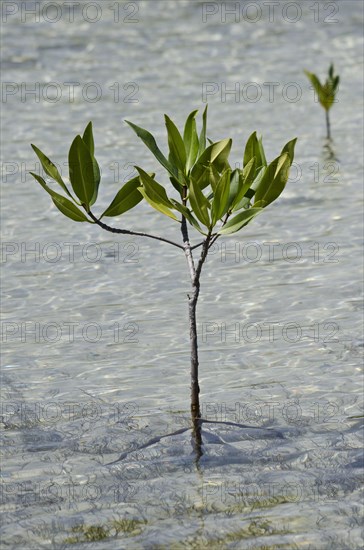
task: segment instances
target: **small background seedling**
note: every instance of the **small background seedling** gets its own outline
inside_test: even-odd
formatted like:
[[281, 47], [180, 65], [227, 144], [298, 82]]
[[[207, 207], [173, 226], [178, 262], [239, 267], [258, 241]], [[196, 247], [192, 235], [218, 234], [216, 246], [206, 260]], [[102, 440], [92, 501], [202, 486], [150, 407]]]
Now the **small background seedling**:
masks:
[[329, 111], [334, 103], [340, 80], [340, 77], [334, 75], [334, 66], [335, 65], [331, 64], [328, 71], [328, 76], [324, 84], [321, 84], [320, 80], [315, 74], [310, 72], [306, 70], [304, 71], [306, 75], [309, 79], [317, 95], [319, 101], [322, 106], [325, 110], [326, 117], [327, 137], [331, 141], [331, 131], [329, 115]]

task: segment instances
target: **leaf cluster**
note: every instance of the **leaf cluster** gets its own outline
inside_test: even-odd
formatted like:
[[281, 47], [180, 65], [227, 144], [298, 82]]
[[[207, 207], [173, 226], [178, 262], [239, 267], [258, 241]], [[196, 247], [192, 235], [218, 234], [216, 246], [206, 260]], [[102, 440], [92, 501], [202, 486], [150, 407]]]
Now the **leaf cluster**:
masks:
[[[232, 168], [229, 162], [232, 140], [228, 138], [213, 142], [207, 138], [207, 106], [202, 116], [202, 128], [198, 134], [196, 122], [197, 110], [189, 113], [182, 133], [166, 114], [165, 121], [169, 149], [167, 157], [160, 149], [154, 137], [150, 132], [130, 122], [126, 121], [166, 171], [175, 191], [174, 196], [168, 196], [166, 188], [155, 179], [155, 174], [149, 173], [139, 166], [135, 167], [139, 174], [124, 184], [108, 207], [99, 218], [119, 216], [133, 208], [143, 199], [159, 212], [180, 223], [182, 218], [187, 220], [196, 230], [205, 235], [234, 233], [246, 225], [267, 206], [279, 197], [287, 183], [289, 172], [294, 156], [295, 138], [286, 144], [276, 159], [271, 162], [267, 162], [261, 138], [254, 131], [247, 141], [243, 156], [242, 168]], [[87, 216], [97, 198], [100, 180], [100, 170], [94, 154], [94, 141], [91, 121], [82, 136], [76, 136], [69, 150], [69, 175], [72, 191], [68, 189], [56, 167], [36, 146], [32, 145], [47, 175], [60, 185], [67, 196], [61, 195], [50, 188], [43, 178], [35, 173], [30, 173], [51, 196], [56, 207], [65, 215], [75, 221], [93, 223]]]
[[[87, 214], [97, 199], [100, 180], [100, 169], [94, 154], [94, 143], [92, 121], [87, 126], [82, 136], [76, 136], [71, 145], [68, 157], [69, 175], [72, 191], [69, 190], [55, 165], [39, 148], [32, 144], [32, 148], [40, 160], [45, 174], [59, 184], [68, 197], [61, 195], [53, 190], [40, 175], [30, 172], [51, 197], [54, 204], [64, 215], [77, 222], [92, 222], [79, 207], [83, 207]], [[126, 183], [116, 196], [108, 208], [102, 215], [119, 215], [132, 208], [142, 200], [142, 196], [138, 190], [140, 179], [136, 177]]]
[[318, 97], [319, 101], [323, 108], [327, 111], [331, 108], [334, 103], [340, 80], [340, 77], [334, 75], [334, 66], [335, 65], [331, 64], [328, 71], [328, 75], [326, 80], [324, 84], [321, 84], [320, 80], [315, 74], [310, 72], [306, 70], [304, 71], [306, 75], [309, 79]]

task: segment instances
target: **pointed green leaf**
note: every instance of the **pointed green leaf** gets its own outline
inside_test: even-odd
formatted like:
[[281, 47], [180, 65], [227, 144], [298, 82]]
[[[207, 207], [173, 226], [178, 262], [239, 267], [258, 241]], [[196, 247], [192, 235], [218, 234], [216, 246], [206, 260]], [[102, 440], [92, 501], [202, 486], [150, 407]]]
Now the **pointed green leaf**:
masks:
[[192, 211], [200, 222], [207, 227], [210, 227], [210, 222], [208, 210], [210, 206], [210, 204], [208, 200], [202, 192], [199, 186], [191, 178], [189, 189], [189, 199]]
[[90, 121], [85, 130], [82, 138], [85, 144], [89, 150], [92, 158], [94, 178], [95, 188], [93, 196], [90, 202], [90, 205], [94, 204], [97, 198], [101, 175], [100, 174], [100, 169], [97, 161], [94, 155], [94, 143], [92, 123]]
[[230, 152], [232, 143], [232, 139], [225, 139], [218, 142], [214, 143], [206, 148], [202, 154], [198, 159], [195, 164], [191, 172], [192, 177], [197, 181], [201, 178], [202, 175], [209, 163], [213, 164], [217, 171], [221, 173], [224, 169], [229, 168], [228, 159]]
[[261, 136], [258, 140], [258, 144], [260, 155], [261, 161], [261, 165], [263, 166], [267, 166], [267, 163], [266, 158], [262, 141], [262, 137]]
[[77, 222], [87, 222], [92, 223], [85, 215], [82, 211], [81, 211], [68, 199], [57, 193], [48, 187], [44, 179], [40, 176], [34, 173], [30, 172], [30, 173], [41, 185], [44, 189], [51, 197], [53, 202], [58, 209], [67, 217]]
[[262, 143], [262, 140], [257, 138], [256, 132], [253, 132], [248, 139], [245, 147], [243, 163], [244, 168], [250, 161], [254, 156], [256, 160], [256, 171], [260, 170], [261, 167], [267, 164]]
[[59, 198], [52, 198], [53, 202], [60, 212], [61, 212], [67, 217], [77, 222], [90, 222], [84, 214], [68, 199], [59, 195]]
[[172, 165], [163, 154], [158, 147], [155, 139], [151, 133], [144, 129], [126, 120], [125, 121], [134, 131], [137, 135], [144, 143], [163, 167], [173, 176], [177, 177], [176, 171]]
[[257, 215], [264, 209], [261, 208], [250, 208], [239, 213], [233, 218], [228, 221], [218, 232], [219, 234], [226, 235], [234, 233], [240, 230], [244, 226], [248, 223]]
[[94, 195], [95, 190], [94, 169], [94, 164], [89, 150], [80, 136], [76, 136], [70, 148], [69, 155], [69, 168], [70, 180], [74, 191], [79, 200], [88, 207]]
[[165, 124], [167, 129], [169, 150], [170, 150], [170, 157], [171, 163], [177, 167], [184, 174], [186, 163], [186, 151], [185, 147], [184, 142], [178, 129], [172, 120], [165, 114]]
[[306, 70], [304, 70], [304, 72], [310, 81], [313, 87], [317, 94], [317, 95], [319, 99], [322, 94], [322, 87], [321, 83], [315, 74], [310, 72]]
[[232, 211], [238, 210], [246, 206], [250, 201], [250, 197], [244, 201], [243, 200], [251, 186], [254, 180], [256, 160], [254, 156], [247, 164], [244, 168], [242, 172], [240, 171], [239, 183], [239, 187], [234, 201], [231, 206]]
[[198, 157], [200, 157], [205, 149], [206, 147], [206, 139], [207, 119], [207, 113], [208, 105], [206, 105], [205, 109], [202, 116], [203, 124], [199, 139]]
[[250, 160], [244, 167], [242, 172], [242, 176], [244, 185], [248, 185], [250, 187], [252, 184], [255, 178], [256, 172], [256, 158], [254, 157], [250, 159]]
[[243, 166], [246, 166], [251, 159], [256, 156], [256, 152], [257, 146], [256, 148], [257, 136], [255, 130], [249, 137], [246, 143], [245, 148], [243, 162]]
[[227, 169], [221, 176], [220, 180], [217, 185], [216, 189], [212, 203], [211, 214], [213, 227], [219, 219], [220, 220], [227, 211], [229, 206], [228, 202], [229, 198], [230, 184], [231, 170]]
[[290, 163], [290, 158], [288, 153], [286, 152], [275, 159], [267, 168], [255, 193], [255, 204], [259, 201], [263, 200], [268, 204], [274, 201], [280, 195], [284, 188], [288, 179]]
[[232, 144], [232, 140], [231, 138], [225, 139], [211, 145], [205, 150], [210, 152], [209, 159], [212, 164], [216, 167], [219, 172], [221, 172], [226, 168], [228, 163], [228, 159], [230, 152]]
[[200, 174], [198, 178], [194, 178], [195, 183], [197, 184], [200, 189], [204, 189], [210, 185], [213, 191], [215, 191], [217, 184], [220, 179], [220, 175], [218, 171], [213, 164], [209, 163], [205, 166], [200, 166], [199, 170], [195, 172]]
[[118, 216], [131, 209], [137, 205], [143, 198], [141, 194], [138, 189], [140, 186], [139, 176], [136, 176], [124, 184], [115, 197], [109, 206], [102, 215], [100, 219], [104, 216], [109, 217]]
[[145, 189], [147, 194], [154, 202], [162, 204], [168, 208], [172, 208], [172, 204], [167, 195], [164, 187], [157, 182], [147, 173], [142, 169], [136, 165], [136, 168], [139, 174], [141, 183]]
[[187, 156], [186, 167], [186, 173], [188, 173], [191, 168], [194, 164], [198, 155], [199, 143], [196, 126], [196, 122], [195, 118], [198, 111], [196, 110], [191, 112], [186, 121], [184, 129], [183, 141], [184, 141]]
[[240, 170], [236, 169], [232, 171], [230, 179], [229, 203], [229, 208], [232, 206], [236, 198], [239, 188], [239, 178]]
[[85, 130], [82, 138], [85, 144], [88, 148], [92, 156], [93, 154], [94, 156], [94, 142], [93, 133], [92, 122], [90, 121]]
[[154, 209], [171, 218], [174, 220], [179, 221], [178, 219], [170, 209], [163, 204], [164, 203], [154, 201], [147, 193], [145, 188], [143, 187], [139, 187], [138, 189], [145, 199]]
[[139, 167], [135, 166], [139, 174], [141, 182], [143, 186], [138, 188], [139, 190], [150, 205], [157, 210], [177, 221], [178, 219], [171, 210], [173, 207], [173, 203], [169, 199], [163, 186], [156, 182], [152, 177]]
[[294, 138], [294, 139], [286, 143], [281, 152], [281, 156], [282, 155], [287, 152], [290, 158], [290, 163], [291, 165], [294, 159], [294, 153], [295, 147], [297, 140], [297, 138]]
[[38, 148], [35, 145], [31, 144], [31, 146], [38, 157], [46, 174], [57, 182], [68, 195], [73, 198], [70, 192], [67, 188], [57, 168], [49, 158]]
[[170, 200], [173, 204], [175, 209], [181, 213], [193, 227], [199, 231], [200, 233], [205, 234], [198, 223], [198, 222], [189, 209], [185, 206], [179, 203], [173, 199]]

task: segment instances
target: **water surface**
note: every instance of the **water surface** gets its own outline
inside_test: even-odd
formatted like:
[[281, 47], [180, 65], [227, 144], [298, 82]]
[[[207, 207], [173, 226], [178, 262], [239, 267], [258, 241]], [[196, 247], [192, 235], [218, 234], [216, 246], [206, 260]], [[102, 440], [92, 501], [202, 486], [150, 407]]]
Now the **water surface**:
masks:
[[[246, 2], [238, 2], [239, 13], [223, 20], [222, 3], [210, 2], [211, 16], [200, 2], [170, 0], [121, 3], [98, 2], [101, 16], [80, 0], [72, 23], [64, 3], [60, 20], [51, 24], [57, 14], [40, 1], [38, 19], [19, 11], [2, 20], [4, 81], [16, 84], [3, 100], [3, 288], [2, 363], [4, 470], [3, 491], [3, 548], [190, 549], [210, 548], [275, 549], [356, 549], [362, 547], [361, 500], [362, 453], [361, 446], [362, 395], [361, 224], [362, 140], [362, 2], [351, 1], [331, 3], [279, 2], [273, 18], [265, 5], [260, 20]], [[95, 227], [72, 223], [60, 215], [27, 172], [38, 168], [29, 143], [35, 143], [64, 168], [70, 141], [93, 119], [98, 160], [104, 173], [97, 213], [102, 212], [137, 164], [160, 173], [155, 161], [122, 120], [128, 119], [153, 131], [165, 149], [163, 113], [169, 113], [180, 127], [189, 112], [208, 103], [210, 139], [234, 138], [233, 161], [241, 163], [245, 141], [255, 129], [262, 135], [270, 160], [288, 140], [298, 135], [296, 168], [281, 199], [239, 235], [218, 242], [205, 267], [198, 313], [202, 410], [204, 454], [197, 469], [189, 427], [189, 364], [186, 291], [190, 288], [184, 256], [166, 245], [136, 238], [118, 238]], [[342, 79], [338, 100], [332, 110], [333, 153], [330, 159], [325, 146], [324, 112], [314, 101], [303, 68], [324, 75], [331, 60]], [[141, 205], [137, 219], [128, 214], [109, 223], [180, 239], [177, 226]], [[180, 431], [147, 447], [139, 449], [154, 437]], [[252, 101], [254, 90], [262, 90], [260, 100]], [[297, 101], [290, 101], [296, 90], [303, 92]], [[294, 22], [296, 7], [303, 14]], [[250, 426], [241, 429], [226, 422]]]

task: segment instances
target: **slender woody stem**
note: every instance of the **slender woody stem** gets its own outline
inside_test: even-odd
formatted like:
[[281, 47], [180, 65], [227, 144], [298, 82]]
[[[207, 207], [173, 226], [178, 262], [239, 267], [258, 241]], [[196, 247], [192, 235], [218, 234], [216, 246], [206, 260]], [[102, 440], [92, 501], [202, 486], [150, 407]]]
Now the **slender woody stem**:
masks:
[[91, 211], [87, 212], [93, 221], [98, 225], [105, 230], [113, 233], [124, 234], [139, 236], [146, 237], [164, 242], [165, 242], [181, 249], [184, 250], [183, 246], [170, 240], [166, 239], [162, 237], [156, 236], [150, 234], [122, 229], [114, 228], [109, 226], [102, 222], [97, 218], [94, 215]]
[[326, 110], [326, 120], [327, 134], [327, 138], [331, 140], [331, 130], [330, 125], [329, 112], [330, 111]]
[[[200, 261], [196, 269], [194, 263], [186, 220], [182, 215], [181, 230], [185, 254], [189, 270], [192, 288], [192, 295], [188, 295], [189, 305], [190, 338], [191, 354], [191, 411], [194, 430], [198, 429], [198, 423], [201, 415], [200, 411], [199, 398], [198, 369], [198, 351], [197, 334], [196, 309], [199, 293], [199, 275], [201, 271]], [[187, 188], [184, 186], [182, 197], [183, 204], [186, 205]], [[199, 446], [198, 437], [195, 437], [196, 445]], [[198, 269], [198, 275], [196, 275]]]

